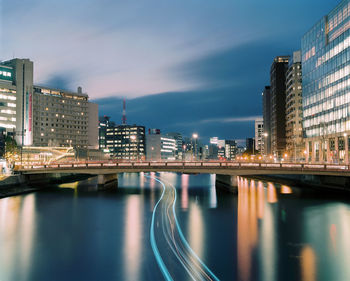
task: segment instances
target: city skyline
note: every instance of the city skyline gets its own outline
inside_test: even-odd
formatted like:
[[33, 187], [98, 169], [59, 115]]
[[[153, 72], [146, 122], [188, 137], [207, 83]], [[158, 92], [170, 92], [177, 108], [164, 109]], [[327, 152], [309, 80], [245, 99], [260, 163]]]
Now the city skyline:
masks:
[[[306, 3], [295, 1], [291, 7], [273, 0], [263, 4], [256, 1], [247, 4], [225, 1], [220, 4], [205, 2], [200, 6], [193, 2], [186, 5], [181, 2], [159, 6], [155, 2], [123, 4], [107, 1], [88, 1], [83, 5], [69, 2], [70, 11], [63, 11], [66, 6], [65, 0], [57, 3], [38, 1], [33, 3], [1, 2], [2, 23], [1, 60], [17, 57], [28, 57], [37, 62], [35, 71], [36, 83], [66, 89], [73, 89], [80, 85], [84, 87], [91, 98], [100, 105], [100, 112], [119, 120], [119, 115], [114, 113], [120, 108], [119, 98], [128, 98], [128, 114], [130, 123], [136, 123], [151, 127], [167, 128], [171, 131], [182, 131], [189, 136], [195, 129], [204, 138], [216, 135], [226, 138], [243, 139], [254, 134], [254, 118], [261, 115], [261, 93], [268, 80], [268, 71], [272, 59], [277, 55], [291, 54], [295, 50], [300, 48], [300, 38], [317, 20], [334, 6], [334, 2], [328, 1], [320, 7], [313, 1]], [[43, 16], [33, 23], [27, 19], [32, 14], [49, 15], [53, 8], [62, 12], [59, 17], [52, 17], [49, 21]], [[150, 104], [148, 109], [152, 109], [152, 116], [145, 116], [145, 110], [136, 105], [146, 101]], [[286, 9], [291, 14], [298, 14], [297, 22], [292, 17], [285, 19], [284, 14]], [[162, 104], [163, 110], [153, 110], [151, 104]], [[173, 112], [177, 118], [169, 118], [169, 112]], [[111, 115], [106, 104], [114, 109]], [[27, 40], [36, 36], [39, 40]], [[206, 110], [210, 105], [213, 110]], [[175, 99], [177, 107], [173, 103]]]

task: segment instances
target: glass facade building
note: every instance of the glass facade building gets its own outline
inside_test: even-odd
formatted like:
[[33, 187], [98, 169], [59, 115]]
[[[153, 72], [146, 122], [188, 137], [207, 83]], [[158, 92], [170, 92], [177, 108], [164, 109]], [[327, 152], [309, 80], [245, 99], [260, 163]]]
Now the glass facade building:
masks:
[[349, 141], [350, 127], [350, 0], [346, 0], [341, 2], [338, 6], [314, 25], [302, 38], [302, 57], [303, 117], [304, 135], [306, 138], [306, 149], [307, 159], [311, 161], [321, 162], [325, 161], [330, 162], [348, 162]]

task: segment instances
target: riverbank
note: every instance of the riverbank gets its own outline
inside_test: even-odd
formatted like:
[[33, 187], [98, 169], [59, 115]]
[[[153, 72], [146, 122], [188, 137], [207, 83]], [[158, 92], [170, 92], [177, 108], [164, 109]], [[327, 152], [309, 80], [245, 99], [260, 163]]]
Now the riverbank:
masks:
[[19, 175], [12, 175], [10, 176], [3, 176], [0, 180], [0, 198], [1, 198], [18, 195], [28, 193], [39, 190], [41, 188], [36, 188], [29, 186], [25, 183], [21, 181], [21, 179]]
[[247, 176], [247, 178], [258, 180], [275, 182], [276, 183], [291, 186], [302, 186], [309, 189], [320, 191], [320, 190], [325, 191], [336, 193], [350, 193], [350, 179], [347, 177], [326, 176], [308, 175], [255, 175], [253, 176]]

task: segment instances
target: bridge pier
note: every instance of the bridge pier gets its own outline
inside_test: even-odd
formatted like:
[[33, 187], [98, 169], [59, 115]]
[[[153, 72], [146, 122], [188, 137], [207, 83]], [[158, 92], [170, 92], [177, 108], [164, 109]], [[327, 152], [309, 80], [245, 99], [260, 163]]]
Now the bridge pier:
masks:
[[216, 174], [216, 187], [233, 193], [237, 193], [238, 191], [238, 181], [237, 176], [228, 175], [224, 175]]
[[116, 174], [101, 174], [97, 176], [98, 184], [98, 188], [99, 190], [110, 189], [117, 189], [118, 185], [118, 174], [114, 173]]

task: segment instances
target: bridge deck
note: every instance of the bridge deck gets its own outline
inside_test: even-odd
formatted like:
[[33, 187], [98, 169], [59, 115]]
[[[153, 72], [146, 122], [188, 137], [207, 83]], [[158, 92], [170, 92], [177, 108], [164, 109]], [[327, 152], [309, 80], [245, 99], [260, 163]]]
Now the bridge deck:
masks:
[[26, 174], [61, 173], [101, 174], [105, 174], [129, 172], [157, 172], [163, 171], [189, 173], [207, 173], [233, 175], [248, 175], [271, 174], [314, 174], [323, 175], [350, 176], [350, 165], [322, 164], [292, 163], [259, 163], [237, 162], [118, 162], [108, 161], [109, 162], [65, 163], [39, 164], [31, 165], [25, 165], [16, 167], [16, 171]]

